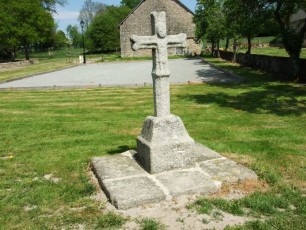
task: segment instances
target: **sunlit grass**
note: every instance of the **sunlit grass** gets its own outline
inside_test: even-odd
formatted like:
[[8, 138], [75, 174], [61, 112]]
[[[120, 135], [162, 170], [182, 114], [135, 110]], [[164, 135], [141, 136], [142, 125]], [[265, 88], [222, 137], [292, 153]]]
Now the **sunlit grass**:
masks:
[[[136, 149], [136, 138], [142, 127], [145, 117], [153, 114], [153, 99], [151, 87], [135, 88], [110, 88], [69, 90], [23, 91], [0, 91], [0, 224], [3, 229], [46, 229], [76, 228], [83, 224], [87, 230], [106, 226], [116, 226], [117, 221], [123, 224], [124, 220], [117, 216], [106, 212], [104, 204], [90, 198], [96, 191], [90, 180], [88, 167], [91, 157], [119, 153], [128, 149]], [[230, 85], [183, 85], [171, 87], [172, 113], [180, 116], [191, 136], [197, 141], [202, 143], [228, 157], [253, 169], [259, 175], [260, 179], [269, 183], [272, 189], [267, 195], [263, 194], [263, 199], [271, 195], [287, 194], [285, 187], [290, 188], [298, 194], [305, 189], [306, 97], [306, 90], [304, 86], [278, 82], [271, 76], [249, 69], [226, 63], [218, 59], [210, 59], [217, 65], [226, 67], [246, 77], [245, 83]], [[255, 202], [261, 195], [254, 195], [250, 202], [242, 204], [255, 211], [261, 204]], [[290, 218], [296, 222], [304, 217], [302, 205]], [[238, 212], [240, 208], [219, 202], [218, 207], [224, 207]], [[45, 175], [52, 175], [56, 182], [46, 179]], [[293, 204], [300, 203], [289, 194]], [[278, 214], [272, 213], [272, 217], [279, 218]], [[284, 207], [276, 205], [275, 209]]]

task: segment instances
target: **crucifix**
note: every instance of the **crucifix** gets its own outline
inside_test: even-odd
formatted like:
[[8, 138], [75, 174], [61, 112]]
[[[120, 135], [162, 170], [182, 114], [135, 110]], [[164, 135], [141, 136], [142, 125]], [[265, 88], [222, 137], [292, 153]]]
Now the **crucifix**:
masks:
[[153, 11], [151, 15], [153, 27], [153, 36], [140, 36], [132, 35], [131, 39], [133, 43], [132, 47], [135, 51], [139, 49], [153, 49], [153, 68], [152, 73], [154, 92], [154, 109], [156, 117], [164, 117], [170, 115], [170, 97], [169, 80], [170, 74], [168, 64], [168, 48], [179, 47], [185, 48], [187, 43], [186, 44], [187, 35], [183, 33], [176, 35], [167, 35], [166, 22], [166, 12], [159, 12]]

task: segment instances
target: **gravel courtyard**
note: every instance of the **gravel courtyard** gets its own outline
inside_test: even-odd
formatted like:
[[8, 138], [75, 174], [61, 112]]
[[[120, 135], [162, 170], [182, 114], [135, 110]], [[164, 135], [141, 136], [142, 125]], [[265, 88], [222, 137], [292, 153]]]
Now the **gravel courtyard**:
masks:
[[[151, 72], [152, 68], [152, 61], [134, 61], [132, 62], [108, 63], [81, 65], [71, 68], [58, 71], [35, 76], [1, 84], [0, 85], [0, 89], [15, 88], [37, 88], [60, 87], [83, 87], [106, 86], [140, 86], [152, 84]], [[171, 83], [189, 83], [187, 82], [198, 83], [202, 82], [211, 83], [224, 83], [237, 81], [222, 72], [212, 67], [204, 62], [200, 59], [177, 59], [175, 60], [169, 60], [169, 66], [171, 73], [170, 79]]]

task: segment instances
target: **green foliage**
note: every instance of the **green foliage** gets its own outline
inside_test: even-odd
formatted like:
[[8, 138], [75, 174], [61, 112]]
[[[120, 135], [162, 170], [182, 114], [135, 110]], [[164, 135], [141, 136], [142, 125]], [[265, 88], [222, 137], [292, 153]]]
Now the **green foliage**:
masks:
[[134, 9], [140, 2], [142, 0], [121, 0], [121, 4], [122, 6], [126, 6], [130, 8], [130, 9]]
[[203, 38], [204, 34], [209, 41], [213, 43], [218, 41], [225, 37], [225, 19], [222, 11], [222, 7], [223, 1], [215, 0], [200, 0], [202, 1], [198, 1], [196, 8], [196, 12], [194, 20], [196, 24], [196, 36], [198, 39]]
[[71, 25], [68, 25], [66, 29], [69, 40], [71, 41], [74, 48], [78, 48], [82, 47], [82, 34], [79, 30], [78, 26], [74, 25], [75, 26]]
[[189, 205], [186, 207], [190, 209], [193, 208], [197, 208], [195, 209], [199, 212], [197, 213], [206, 214], [210, 214], [213, 210], [214, 208], [212, 204], [208, 199], [202, 198], [203, 199], [198, 199], [194, 204], [190, 205]]
[[163, 225], [157, 221], [153, 219], [146, 218], [140, 221], [140, 229], [143, 230], [164, 230], [166, 229], [164, 225]]
[[80, 11], [79, 17], [79, 21], [83, 21], [85, 24], [86, 29], [87, 29], [97, 15], [105, 12], [107, 8], [107, 5], [103, 3], [99, 2], [94, 2], [91, 0], [85, 0], [85, 1]]
[[58, 49], [62, 48], [66, 46], [68, 41], [64, 32], [60, 30], [56, 32], [55, 44], [55, 48]]
[[252, 52], [251, 51], [251, 41], [256, 35], [260, 34], [263, 30], [263, 26], [266, 20], [269, 16], [266, 11], [264, 7], [264, 3], [260, 0], [247, 0], [243, 1], [229, 0], [225, 0], [223, 8], [228, 26], [232, 29], [231, 33], [240, 36], [248, 38], [248, 53]]
[[[1, 12], [0, 13], [0, 37], [1, 41], [0, 48], [0, 59], [2, 55], [2, 57], [6, 58], [13, 55], [13, 54], [21, 45], [25, 52], [27, 60], [29, 57], [29, 49], [31, 45], [38, 42], [43, 43], [47, 41], [50, 36], [52, 36], [55, 26], [54, 20], [50, 11], [48, 11], [43, 8], [40, 0], [22, 0], [24, 1], [15, 0], [7, 1], [1, 0], [0, 3]], [[47, 1], [50, 6], [51, 2]]]
[[104, 214], [99, 217], [98, 218], [97, 223], [95, 229], [120, 229], [122, 226], [126, 221], [126, 219], [121, 216], [116, 214], [112, 212], [107, 212], [109, 213]]
[[298, 81], [306, 81], [306, 79], [302, 79], [301, 76], [298, 76], [299, 68], [299, 62], [302, 46], [306, 33], [306, 18], [300, 27], [301, 28], [294, 28], [291, 26], [290, 17], [296, 13], [300, 10], [304, 10], [306, 13], [306, 1], [302, 0], [266, 0], [266, 2], [270, 4], [270, 10], [272, 10], [276, 21], [278, 23], [283, 44], [290, 57], [291, 61], [293, 65], [292, 72], [292, 76], [296, 77]]
[[117, 27], [122, 20], [129, 14], [130, 10], [128, 7], [121, 7], [109, 6], [106, 12], [98, 15], [89, 27], [87, 32], [87, 36], [91, 41], [92, 45], [92, 49], [106, 51], [115, 50], [120, 48], [120, 35], [119, 31]]

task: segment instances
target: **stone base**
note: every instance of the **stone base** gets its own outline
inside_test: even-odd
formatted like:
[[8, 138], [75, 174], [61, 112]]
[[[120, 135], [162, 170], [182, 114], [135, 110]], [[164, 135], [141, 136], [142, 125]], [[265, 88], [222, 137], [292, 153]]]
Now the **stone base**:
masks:
[[118, 209], [127, 209], [139, 206], [158, 202], [182, 195], [203, 194], [209, 194], [217, 192], [221, 187], [222, 183], [233, 183], [242, 182], [246, 180], [256, 180], [257, 176], [254, 172], [225, 158], [219, 154], [200, 144], [195, 143], [192, 147], [197, 159], [190, 168], [172, 170], [152, 175], [141, 167], [135, 159], [136, 151], [129, 151], [120, 155], [100, 157], [93, 158], [91, 164], [94, 172], [99, 181], [100, 185], [112, 204]]
[[179, 117], [172, 115], [165, 117], [156, 117], [150, 116], [146, 118], [141, 135], [137, 139], [137, 159], [146, 171], [152, 174], [159, 173], [165, 171], [187, 167], [195, 162], [197, 156], [193, 152], [194, 140], [189, 135], [182, 121]]

